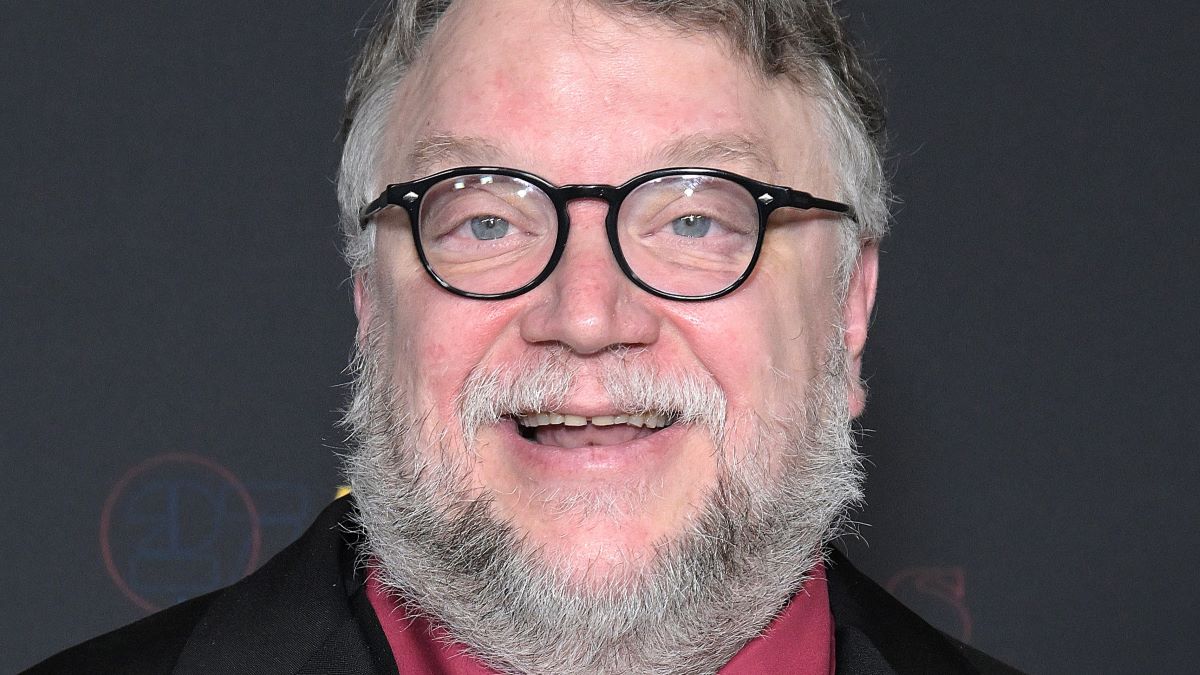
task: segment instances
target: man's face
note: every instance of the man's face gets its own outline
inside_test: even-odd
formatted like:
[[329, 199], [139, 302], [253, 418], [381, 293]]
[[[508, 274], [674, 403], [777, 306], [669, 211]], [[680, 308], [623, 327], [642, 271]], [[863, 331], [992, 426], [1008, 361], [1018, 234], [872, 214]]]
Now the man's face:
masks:
[[[424, 273], [399, 208], [378, 221], [376, 262], [355, 287], [361, 340], [374, 331], [386, 380], [404, 399], [423, 449], [437, 464], [461, 471], [473, 496], [488, 499], [496, 519], [507, 523], [546, 559], [586, 578], [604, 578], [628, 563], [650, 561], [657, 547], [688, 530], [725, 469], [747, 462], [769, 475], [792, 448], [762, 446], [749, 440], [754, 430], [790, 413], [821, 374], [831, 339], [845, 341], [849, 358], [844, 393], [855, 415], [862, 408], [856, 370], [874, 285], [874, 254], [869, 250], [840, 303], [836, 267], [841, 239], [835, 217], [818, 212], [789, 212], [772, 221], [756, 271], [737, 292], [716, 301], [686, 303], [657, 298], [634, 286], [619, 270], [606, 241], [603, 203], [583, 200], [570, 204], [571, 229], [562, 260], [544, 284], [517, 298], [493, 302], [462, 298], [442, 290]], [[460, 165], [510, 166], [535, 173], [555, 183], [620, 183], [647, 170], [682, 165], [717, 167], [824, 196], [838, 195], [816, 105], [783, 82], [769, 82], [719, 40], [696, 33], [684, 34], [647, 21], [611, 17], [583, 3], [548, 4], [526, 0], [467, 1], [454, 5], [396, 95], [378, 187]], [[628, 425], [545, 426], [523, 434], [510, 416], [464, 430], [462, 402], [480, 376], [509, 377], [547, 359], [574, 375], [565, 395], [548, 398], [543, 412], [591, 418], [624, 414], [604, 380], [618, 367], [710, 384], [724, 393], [724, 429], [683, 422], [655, 431]]]

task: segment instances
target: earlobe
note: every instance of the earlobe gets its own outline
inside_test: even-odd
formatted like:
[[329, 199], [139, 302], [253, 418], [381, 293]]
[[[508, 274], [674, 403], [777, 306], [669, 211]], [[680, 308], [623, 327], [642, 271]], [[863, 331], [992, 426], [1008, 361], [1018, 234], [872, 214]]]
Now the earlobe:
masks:
[[862, 246], [848, 285], [843, 314], [844, 335], [847, 363], [847, 393], [851, 417], [859, 417], [865, 408], [866, 392], [861, 379], [862, 361], [871, 314], [875, 298], [878, 274], [878, 244], [869, 243]]
[[369, 332], [374, 304], [371, 297], [366, 277], [367, 271], [360, 270], [354, 274], [354, 285], [353, 292], [354, 310], [358, 321], [356, 338], [359, 344], [363, 345]]

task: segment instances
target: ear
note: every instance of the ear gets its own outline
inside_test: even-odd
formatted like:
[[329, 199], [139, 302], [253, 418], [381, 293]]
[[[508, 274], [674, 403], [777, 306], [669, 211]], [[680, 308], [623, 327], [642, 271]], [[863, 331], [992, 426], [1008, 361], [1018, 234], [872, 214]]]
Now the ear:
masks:
[[861, 379], [862, 361], [870, 319], [876, 293], [878, 273], [878, 244], [869, 243], [862, 246], [850, 279], [843, 311], [844, 338], [847, 351], [847, 392], [851, 417], [859, 417], [865, 408], [866, 392]]
[[354, 287], [353, 291], [354, 309], [358, 321], [356, 338], [359, 344], [363, 345], [369, 332], [375, 305], [374, 300], [370, 295], [369, 285], [366, 276], [368, 272], [361, 270], [354, 273]]

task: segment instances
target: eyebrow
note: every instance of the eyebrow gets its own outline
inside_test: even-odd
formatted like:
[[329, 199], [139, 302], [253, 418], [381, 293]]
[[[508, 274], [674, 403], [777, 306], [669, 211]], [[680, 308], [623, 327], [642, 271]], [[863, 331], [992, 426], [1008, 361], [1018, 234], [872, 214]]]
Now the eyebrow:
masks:
[[405, 164], [415, 176], [426, 176], [434, 167], [443, 166], [482, 164], [494, 163], [494, 158], [502, 155], [500, 149], [494, 144], [480, 137], [455, 135], [440, 133], [417, 139], [412, 150], [407, 154]]
[[[716, 135], [696, 133], [669, 141], [647, 154], [647, 158], [673, 166], [722, 165], [735, 164], [761, 170], [773, 179], [779, 172], [777, 163], [764, 149], [764, 144], [750, 136], [734, 133]], [[433, 169], [458, 165], [495, 164], [496, 158], [506, 156], [496, 144], [481, 137], [436, 133], [416, 140], [413, 148], [407, 155], [405, 164], [413, 175], [418, 177], [430, 174]]]
[[696, 133], [665, 143], [652, 153], [653, 157], [662, 158], [671, 163], [679, 165], [735, 164], [745, 165], [765, 171], [773, 178], [779, 174], [778, 166], [773, 157], [763, 149], [767, 146], [761, 141], [745, 135], [734, 133], [714, 135]]

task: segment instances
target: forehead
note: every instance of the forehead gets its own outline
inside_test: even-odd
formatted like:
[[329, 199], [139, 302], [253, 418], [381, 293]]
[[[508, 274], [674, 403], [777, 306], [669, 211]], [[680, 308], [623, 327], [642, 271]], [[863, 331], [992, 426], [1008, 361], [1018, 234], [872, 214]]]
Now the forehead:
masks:
[[448, 11], [397, 92], [392, 112], [385, 169], [389, 178], [413, 177], [456, 165], [500, 163], [535, 171], [556, 182], [618, 182], [638, 172], [667, 165], [702, 164], [735, 170], [778, 183], [797, 174], [821, 173], [824, 154], [813, 103], [785, 81], [770, 81], [713, 32], [686, 32], [644, 16], [617, 15], [585, 2], [548, 2], [536, 0], [460, 0]]

